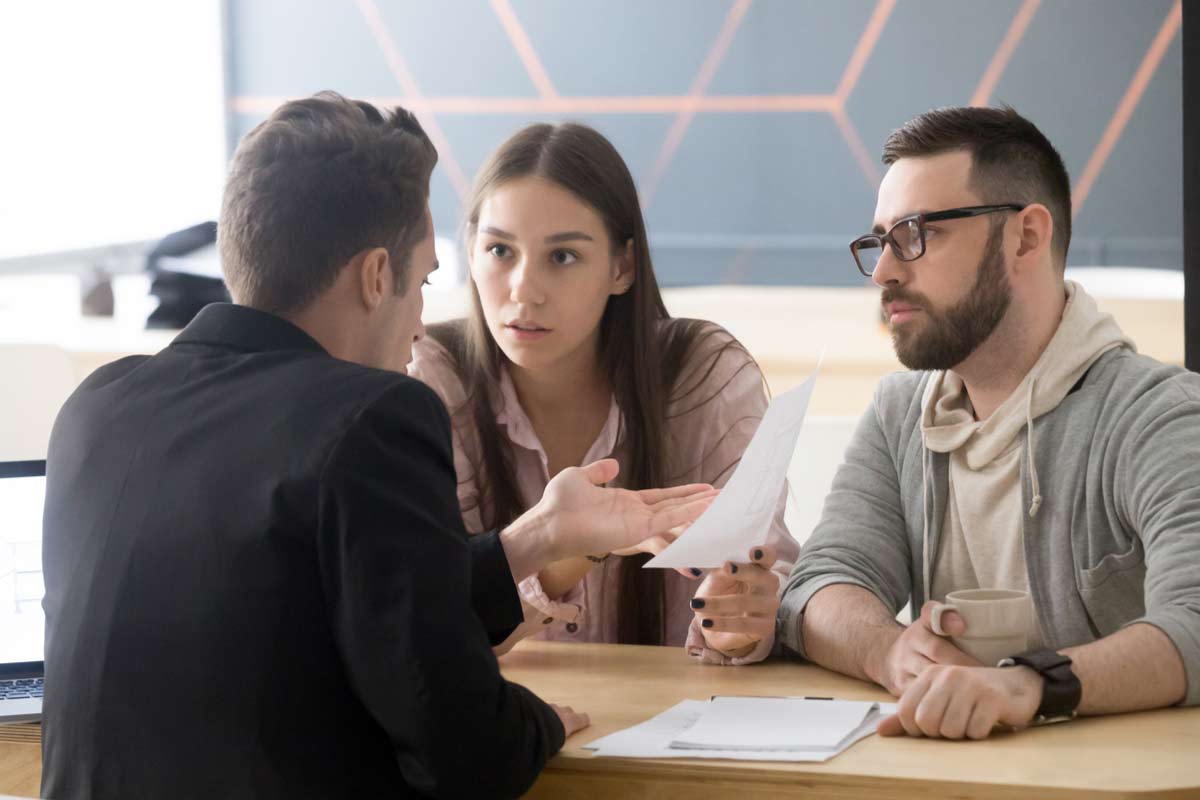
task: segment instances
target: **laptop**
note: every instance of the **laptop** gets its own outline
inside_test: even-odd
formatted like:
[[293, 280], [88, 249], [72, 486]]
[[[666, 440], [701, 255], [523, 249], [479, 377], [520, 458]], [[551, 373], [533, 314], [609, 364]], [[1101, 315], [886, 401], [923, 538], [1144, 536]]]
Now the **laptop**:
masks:
[[41, 555], [43, 510], [45, 494], [45, 461], [0, 462], [0, 724], [35, 721], [41, 719], [44, 666], [44, 615], [42, 605], [44, 590]]

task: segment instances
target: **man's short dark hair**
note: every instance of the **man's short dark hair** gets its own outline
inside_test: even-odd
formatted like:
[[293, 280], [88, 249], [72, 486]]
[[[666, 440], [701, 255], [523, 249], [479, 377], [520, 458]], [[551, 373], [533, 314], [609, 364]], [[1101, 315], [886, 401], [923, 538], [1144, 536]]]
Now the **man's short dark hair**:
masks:
[[1069, 178], [1061, 156], [1037, 127], [1009, 106], [1000, 108], [950, 107], [935, 109], [918, 116], [890, 134], [883, 147], [882, 163], [889, 165], [902, 158], [938, 155], [957, 150], [968, 150], [972, 156], [971, 187], [986, 204], [1014, 203], [1024, 205], [1039, 202], [1049, 208], [1053, 221], [1052, 251], [1060, 269], [1064, 269], [1071, 235], [1071, 192]]
[[425, 217], [431, 172], [437, 160], [436, 150], [412, 113], [398, 107], [385, 115], [369, 104], [327, 92], [283, 104], [242, 139], [233, 159], [224, 192], [218, 232], [220, 256], [227, 283], [237, 303], [277, 313], [301, 310], [334, 282], [340, 269], [357, 253], [378, 246], [388, 250], [398, 293], [404, 291], [412, 248], [427, 234]]

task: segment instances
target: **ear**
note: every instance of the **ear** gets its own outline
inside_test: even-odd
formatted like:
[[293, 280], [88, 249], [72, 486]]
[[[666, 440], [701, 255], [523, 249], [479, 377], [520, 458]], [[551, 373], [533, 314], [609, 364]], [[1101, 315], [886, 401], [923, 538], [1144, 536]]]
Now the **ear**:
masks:
[[615, 295], [621, 295], [627, 293], [634, 283], [636, 275], [636, 266], [634, 254], [634, 242], [631, 237], [616, 255], [612, 262], [612, 283], [610, 294]]
[[1020, 272], [1042, 263], [1050, 258], [1051, 248], [1054, 229], [1053, 218], [1049, 210], [1042, 204], [1036, 203], [1028, 206], [1017, 215], [1018, 235], [1018, 243], [1013, 266], [1015, 271]]
[[394, 293], [393, 278], [388, 251], [380, 246], [362, 252], [355, 258], [359, 260], [358, 269], [362, 302], [368, 310], [374, 310], [380, 306], [388, 296]]
[[475, 253], [476, 235], [471, 235], [467, 237], [465, 250], [467, 261], [468, 271], [468, 279], [474, 280]]

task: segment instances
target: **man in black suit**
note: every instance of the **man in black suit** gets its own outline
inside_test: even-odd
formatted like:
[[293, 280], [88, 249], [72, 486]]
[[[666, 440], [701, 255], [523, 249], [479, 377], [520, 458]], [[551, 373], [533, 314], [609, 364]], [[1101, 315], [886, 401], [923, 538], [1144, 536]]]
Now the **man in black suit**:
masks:
[[402, 374], [421, 328], [421, 284], [436, 265], [426, 196], [437, 153], [413, 117], [399, 108], [389, 115], [332, 94], [284, 104], [241, 142], [227, 182], [220, 226], [221, 259], [236, 304], [210, 305], [158, 356], [124, 358], [91, 375], [62, 408], [50, 444], [44, 547], [47, 622], [43, 794], [54, 798], [516, 796], [526, 791], [546, 761], [587, 717], [550, 705], [502, 678], [490, 648], [523, 619], [514, 583], [552, 560], [625, 547], [693, 520], [711, 499], [700, 487], [637, 493], [601, 488], [617, 472], [614, 461], [566, 471], [551, 482], [541, 503], [501, 532], [466, 538], [458, 509], [448, 414], [432, 390]]

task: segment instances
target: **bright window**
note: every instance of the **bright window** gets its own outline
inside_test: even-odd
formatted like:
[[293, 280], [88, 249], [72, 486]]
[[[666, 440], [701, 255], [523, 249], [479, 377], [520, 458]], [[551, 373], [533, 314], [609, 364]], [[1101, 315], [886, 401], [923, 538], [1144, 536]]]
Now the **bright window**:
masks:
[[217, 216], [225, 164], [225, 128], [220, 3], [215, 0], [118, 0], [99, 2], [38, 0], [0, 4], [0, 75], [4, 75], [4, 122], [0, 132], [0, 259], [100, 247], [117, 243], [156, 240], [173, 231]]

